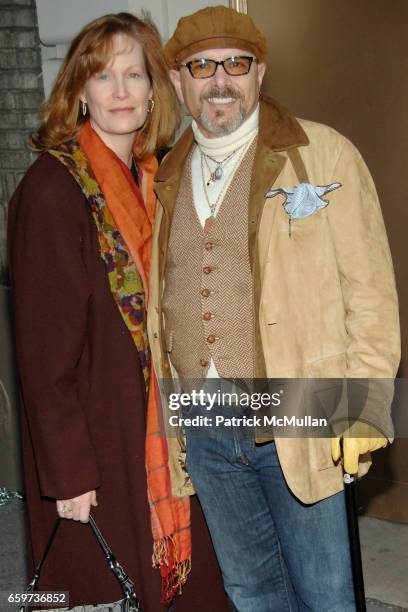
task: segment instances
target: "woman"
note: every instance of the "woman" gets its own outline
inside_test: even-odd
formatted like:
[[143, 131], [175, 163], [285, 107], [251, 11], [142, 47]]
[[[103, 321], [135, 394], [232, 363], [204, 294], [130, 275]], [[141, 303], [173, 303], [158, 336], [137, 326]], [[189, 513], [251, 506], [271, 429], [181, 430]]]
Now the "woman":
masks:
[[[178, 122], [178, 109], [162, 55], [159, 36], [152, 24], [125, 13], [104, 16], [87, 25], [74, 39], [59, 73], [33, 144], [42, 154], [33, 164], [12, 199], [9, 216], [10, 265], [15, 307], [17, 347], [23, 398], [23, 443], [29, 530], [29, 559], [31, 567], [41, 558], [58, 511], [63, 520], [40, 577], [39, 590], [70, 591], [70, 606], [118, 601], [122, 594], [90, 529], [87, 524], [90, 509], [113, 551], [135, 583], [144, 612], [164, 610], [160, 602], [160, 577], [151, 565], [152, 544], [145, 467], [146, 400], [150, 376], [145, 314], [151, 235], [155, 201], [151, 185], [156, 164], [153, 150], [170, 142]], [[199, 508], [192, 510], [196, 528], [193, 543], [201, 552], [182, 597], [176, 600], [175, 610], [225, 610], [225, 598], [209, 539]], [[169, 589], [169, 570], [161, 568], [167, 583], [167, 601], [172, 598], [176, 589]]]

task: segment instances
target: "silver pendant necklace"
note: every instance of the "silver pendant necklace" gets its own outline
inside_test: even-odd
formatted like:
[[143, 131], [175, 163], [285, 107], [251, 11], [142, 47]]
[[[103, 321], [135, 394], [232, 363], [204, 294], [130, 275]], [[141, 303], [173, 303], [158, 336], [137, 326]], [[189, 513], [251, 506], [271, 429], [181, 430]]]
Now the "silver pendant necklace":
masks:
[[[204, 153], [202, 153], [205, 160], [208, 170], [210, 174], [210, 177], [206, 185], [209, 186], [216, 181], [223, 179], [224, 171], [223, 166], [234, 156], [238, 149], [236, 149], [223, 159], [224, 160], [219, 161], [208, 155]], [[208, 160], [210, 160], [217, 165], [213, 171], [212, 171], [209, 165]]]
[[[225, 193], [230, 183], [230, 180], [225, 180], [218, 195], [215, 202], [210, 202], [210, 200], [207, 192], [207, 188], [212, 180], [210, 176], [210, 181], [206, 182], [205, 178], [204, 165], [204, 161], [205, 161], [209, 170], [207, 160], [205, 158], [205, 154], [200, 150], [201, 166], [201, 170], [203, 189], [206, 201], [210, 211], [211, 218], [215, 218], [216, 211], [219, 205], [222, 201]], [[240, 149], [242, 149], [239, 156], [235, 161], [234, 166], [232, 170], [232, 175], [234, 174], [235, 170], [239, 165], [248, 147], [241, 146], [232, 153], [227, 157], [231, 157]], [[225, 162], [227, 158], [222, 161], [222, 163], [226, 163]], [[223, 174], [219, 177], [222, 178]]]

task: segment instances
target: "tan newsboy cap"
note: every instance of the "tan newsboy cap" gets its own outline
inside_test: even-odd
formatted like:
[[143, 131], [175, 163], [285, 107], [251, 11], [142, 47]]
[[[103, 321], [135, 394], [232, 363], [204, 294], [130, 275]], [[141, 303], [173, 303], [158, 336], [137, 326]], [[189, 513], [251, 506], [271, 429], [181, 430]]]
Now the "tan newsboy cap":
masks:
[[180, 19], [173, 35], [166, 44], [164, 48], [165, 57], [169, 68], [177, 69], [181, 61], [194, 54], [205, 49], [222, 48], [236, 48], [246, 50], [253, 54], [261, 62], [265, 62], [267, 55], [267, 45], [266, 40], [262, 33], [258, 30], [249, 16], [223, 6], [212, 6], [198, 11], [193, 14]]

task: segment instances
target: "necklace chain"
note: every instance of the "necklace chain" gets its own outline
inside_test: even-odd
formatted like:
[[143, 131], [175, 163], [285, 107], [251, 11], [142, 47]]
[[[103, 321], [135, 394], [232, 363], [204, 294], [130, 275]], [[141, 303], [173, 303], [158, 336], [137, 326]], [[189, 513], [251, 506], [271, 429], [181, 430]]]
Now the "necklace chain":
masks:
[[[210, 184], [222, 179], [224, 173], [223, 168], [224, 164], [226, 164], [237, 152], [240, 147], [239, 147], [233, 151], [224, 158], [223, 160], [219, 161], [207, 154], [201, 152], [204, 157], [206, 164], [210, 174], [210, 177], [207, 183], [207, 186], [210, 186]], [[210, 164], [209, 166], [208, 160], [210, 160], [216, 164], [214, 171], [211, 171]]]
[[[224, 196], [226, 189], [230, 185], [230, 180], [225, 179], [222, 187], [215, 202], [211, 203], [207, 192], [207, 188], [211, 180], [211, 171], [209, 167], [206, 158], [207, 157], [213, 161], [218, 162], [209, 156], [206, 156], [200, 149], [201, 165], [201, 169], [203, 188], [204, 193], [210, 212], [212, 218], [215, 218], [215, 213], [219, 204], [222, 200]], [[236, 168], [237, 168], [243, 157], [244, 152], [248, 149], [244, 146], [235, 150], [226, 158], [221, 162], [224, 163], [230, 158], [242, 147], [242, 150], [236, 161], [234, 166], [232, 169], [232, 177]], [[206, 182], [204, 168], [204, 160], [210, 173], [210, 181]], [[223, 172], [222, 174], [217, 180], [223, 177]]]

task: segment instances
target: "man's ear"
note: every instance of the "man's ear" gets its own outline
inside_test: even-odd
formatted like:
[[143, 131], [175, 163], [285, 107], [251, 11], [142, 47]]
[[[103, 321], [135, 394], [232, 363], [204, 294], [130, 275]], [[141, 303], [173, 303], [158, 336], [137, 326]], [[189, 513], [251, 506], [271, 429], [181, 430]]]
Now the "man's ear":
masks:
[[177, 94], [179, 100], [183, 105], [184, 103], [184, 99], [181, 84], [181, 79], [180, 72], [181, 71], [172, 69], [169, 71], [169, 75]]
[[266, 69], [266, 65], [265, 63], [262, 63], [258, 64], [258, 78], [259, 88], [261, 88], [262, 83], [265, 73]]

